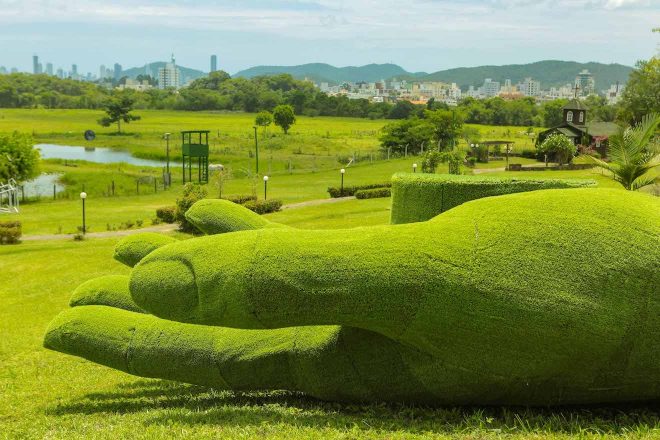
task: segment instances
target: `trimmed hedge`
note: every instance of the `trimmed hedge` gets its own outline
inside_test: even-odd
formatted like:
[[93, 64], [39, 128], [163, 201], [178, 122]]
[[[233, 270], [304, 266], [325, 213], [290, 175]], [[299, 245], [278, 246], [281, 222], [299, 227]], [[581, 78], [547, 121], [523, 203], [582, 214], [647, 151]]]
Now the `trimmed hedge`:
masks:
[[241, 205], [249, 201], [256, 201], [257, 199], [256, 195], [236, 195], [234, 196], [229, 196], [225, 198], [224, 199], [234, 203], [237, 204]]
[[22, 235], [22, 225], [20, 221], [4, 221], [0, 223], [0, 245], [5, 244], [14, 244], [19, 243]]
[[340, 187], [329, 187], [328, 192], [332, 198], [354, 196], [357, 191], [364, 190], [382, 188], [391, 188], [391, 183], [387, 182], [385, 183], [379, 183], [362, 185], [354, 186], [344, 186], [343, 193]]
[[[60, 314], [47, 329], [44, 346], [133, 374], [234, 390], [291, 390], [325, 400], [352, 401], [387, 401], [441, 405], [551, 405], [654, 401], [660, 399], [660, 298], [656, 292], [660, 281], [660, 199], [648, 195], [614, 189], [581, 188], [568, 190], [538, 191], [483, 198], [457, 207], [426, 222], [336, 230], [258, 229], [190, 239], [166, 245], [148, 254], [131, 272], [128, 287], [134, 305], [150, 314], [137, 313], [114, 307], [115, 299], [96, 298], [97, 305], [77, 306]], [[125, 287], [106, 288], [121, 295]]]
[[551, 179], [535, 180], [464, 175], [448, 175], [417, 173], [396, 173], [392, 179], [392, 197], [391, 224], [397, 224], [426, 221], [441, 213], [468, 201], [486, 197], [522, 192], [547, 189], [591, 187], [596, 185], [596, 181], [584, 179]]
[[249, 201], [243, 204], [244, 207], [258, 214], [265, 214], [279, 211], [283, 204], [281, 200], [271, 199], [272, 200], [258, 201]]
[[158, 219], [165, 223], [175, 223], [176, 219], [176, 206], [167, 206], [165, 207], [161, 207], [156, 209], [156, 215]]
[[355, 197], [358, 199], [383, 198], [391, 196], [391, 188], [374, 188], [376, 189], [360, 190], [355, 192]]

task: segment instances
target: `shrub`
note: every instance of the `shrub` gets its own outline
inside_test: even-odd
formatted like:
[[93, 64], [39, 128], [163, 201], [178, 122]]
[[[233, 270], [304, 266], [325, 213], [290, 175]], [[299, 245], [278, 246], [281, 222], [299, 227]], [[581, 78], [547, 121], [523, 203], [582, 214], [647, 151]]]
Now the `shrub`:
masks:
[[577, 152], [577, 148], [569, 138], [562, 134], [552, 134], [545, 139], [538, 147], [539, 154], [546, 154], [553, 157], [559, 164], [570, 163]]
[[494, 178], [485, 176], [416, 174], [408, 173], [398, 173], [393, 176], [391, 223], [395, 224], [416, 222], [428, 220], [443, 212], [468, 201], [491, 196], [545, 189], [586, 187], [595, 185], [594, 180], [566, 179], [557, 179], [535, 180]]
[[224, 199], [237, 204], [243, 204], [249, 201], [256, 201], [257, 199], [256, 195], [251, 195], [243, 194], [245, 195], [241, 195], [229, 196], [225, 198]]
[[176, 206], [167, 206], [163, 207], [157, 208], [156, 213], [157, 218], [163, 222], [168, 223], [174, 223], [176, 220]]
[[380, 188], [388, 188], [392, 186], [392, 184], [388, 182], [389, 183], [382, 183], [370, 184], [354, 186], [344, 186], [343, 193], [340, 187], [329, 187], [328, 192], [332, 198], [344, 197], [349, 196], [354, 196], [357, 191], [364, 190]]
[[258, 214], [264, 214], [279, 211], [282, 205], [282, 200], [272, 199], [270, 200], [260, 201], [256, 201], [252, 200], [245, 203], [243, 206], [248, 209]]
[[185, 214], [188, 209], [196, 202], [206, 197], [208, 191], [199, 185], [188, 183], [184, 187], [182, 197], [176, 200], [176, 213], [175, 211], [176, 220], [179, 224], [179, 230], [183, 232], [196, 233], [200, 233], [200, 231], [191, 223], [186, 219]]
[[3, 222], [0, 222], [0, 244], [14, 244], [19, 243], [22, 235], [22, 225], [20, 221], [7, 221]]
[[360, 190], [355, 193], [355, 198], [359, 199], [382, 198], [391, 196], [391, 188], [374, 188], [376, 189]]

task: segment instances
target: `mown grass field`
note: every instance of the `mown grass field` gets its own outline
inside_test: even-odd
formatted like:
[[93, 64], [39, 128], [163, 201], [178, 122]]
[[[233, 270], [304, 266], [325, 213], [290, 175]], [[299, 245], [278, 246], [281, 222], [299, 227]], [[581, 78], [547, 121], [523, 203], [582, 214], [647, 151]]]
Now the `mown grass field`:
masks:
[[[124, 135], [115, 135], [116, 127], [100, 127], [96, 122], [103, 115], [103, 111], [81, 110], [12, 109], [0, 109], [0, 132], [15, 130], [32, 133], [38, 143], [49, 143], [66, 145], [108, 147], [129, 150], [137, 157], [164, 160], [166, 156], [166, 145], [162, 137], [165, 132], [172, 133], [170, 144], [172, 157], [178, 159], [181, 153], [179, 132], [183, 130], [205, 129], [210, 131], [210, 161], [231, 166], [236, 173], [254, 168], [254, 114], [243, 113], [140, 110], [134, 112], [143, 118], [124, 126]], [[348, 118], [298, 116], [296, 124], [291, 128], [289, 135], [284, 136], [278, 127], [270, 126], [265, 133], [259, 128], [260, 160], [261, 172], [276, 173], [319, 171], [347, 163], [354, 156], [360, 161], [383, 159], [386, 155], [380, 151], [378, 138], [381, 128], [393, 120], [375, 120]], [[526, 133], [526, 127], [476, 126], [480, 131], [483, 140], [510, 139], [516, 142], [513, 149], [518, 150], [534, 148], [531, 139]], [[84, 141], [83, 134], [88, 128], [98, 133], [94, 142]]]
[[[47, 323], [67, 305], [72, 290], [80, 283], [96, 276], [127, 273], [129, 269], [112, 260], [112, 251], [119, 238], [98, 238], [77, 242], [71, 240], [27, 241], [18, 245], [0, 247], [0, 425], [0, 438], [97, 438], [102, 439], [133, 438], [156, 439], [162, 438], [393, 439], [461, 438], [468, 439], [660, 438], [660, 409], [653, 405], [540, 409], [510, 408], [434, 408], [387, 405], [348, 405], [316, 401], [303, 396], [279, 392], [241, 394], [130, 376], [85, 361], [45, 350], [40, 346]], [[155, 191], [145, 182], [139, 195], [133, 194], [136, 179], [158, 175], [160, 170], [130, 166], [48, 161], [43, 164], [44, 171], [61, 173], [69, 189], [57, 199], [23, 204], [20, 215], [2, 216], [21, 220], [25, 235], [71, 233], [81, 222], [81, 203], [77, 195], [84, 183], [87, 197], [87, 223], [95, 233], [128, 221], [149, 225], [157, 207], [172, 204], [182, 189], [175, 171], [172, 189]], [[164, 148], [159, 139], [161, 132], [195, 128], [219, 129], [226, 145], [245, 146], [244, 157], [229, 162], [233, 176], [225, 185], [223, 194], [263, 194], [263, 180], [249, 177], [240, 169], [253, 166], [248, 153], [253, 115], [138, 111], [145, 119], [129, 126], [132, 136], [110, 136], [110, 130], [94, 125], [101, 113], [88, 111], [0, 110], [0, 131], [13, 130], [33, 131], [38, 142], [84, 145], [80, 133], [89, 127], [100, 133], [96, 145], [126, 148], [144, 157], [162, 158]], [[340, 185], [338, 155], [350, 155], [352, 149], [377, 150], [376, 132], [387, 122], [333, 118], [300, 118], [285, 146], [272, 152], [274, 157], [281, 153], [280, 170], [261, 169], [271, 174], [267, 195], [290, 204], [328, 198], [327, 187]], [[366, 200], [347, 200], [329, 204], [312, 204], [267, 215], [270, 220], [301, 228], [343, 228], [389, 223], [390, 198]], [[417, 157], [361, 162], [348, 166], [344, 185], [385, 182], [397, 171], [410, 171]], [[504, 161], [478, 165], [490, 175], [524, 178], [594, 178], [600, 186], [614, 187], [618, 185], [599, 171], [491, 172], [504, 166]], [[297, 148], [304, 148], [310, 159], [289, 173], [284, 161]], [[494, 138], [505, 137], [507, 128], [480, 127]], [[117, 197], [106, 196], [111, 180], [116, 182]], [[219, 196], [214, 181], [208, 187], [210, 198]], [[329, 147], [328, 163], [318, 160]], [[233, 157], [216, 151], [217, 158]], [[318, 168], [308, 167], [316, 157]]]

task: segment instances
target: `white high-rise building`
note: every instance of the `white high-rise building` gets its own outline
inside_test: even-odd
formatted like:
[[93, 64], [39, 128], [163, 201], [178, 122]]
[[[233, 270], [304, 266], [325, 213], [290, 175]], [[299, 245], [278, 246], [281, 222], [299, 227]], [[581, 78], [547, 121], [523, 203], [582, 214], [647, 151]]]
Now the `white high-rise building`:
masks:
[[524, 78], [526, 79], [519, 84], [519, 90], [523, 95], [528, 96], [534, 97], [539, 96], [541, 91], [540, 82], [536, 81], [531, 78]]
[[608, 90], [604, 90], [603, 93], [609, 105], [615, 104], [619, 101], [623, 93], [624, 87], [617, 82], [616, 84], [612, 84]]
[[492, 81], [492, 78], [487, 78], [484, 83], [482, 87], [482, 91], [484, 96], [490, 98], [498, 95], [500, 91], [500, 83], [496, 81]]
[[159, 88], [162, 89], [172, 88], [177, 89], [180, 87], [180, 71], [176, 65], [174, 56], [173, 54], [170, 63], [166, 63], [165, 67], [159, 68]]
[[576, 78], [575, 83], [578, 87], [578, 92], [580, 96], [587, 96], [595, 93], [595, 81], [593, 75], [586, 68], [578, 74]]

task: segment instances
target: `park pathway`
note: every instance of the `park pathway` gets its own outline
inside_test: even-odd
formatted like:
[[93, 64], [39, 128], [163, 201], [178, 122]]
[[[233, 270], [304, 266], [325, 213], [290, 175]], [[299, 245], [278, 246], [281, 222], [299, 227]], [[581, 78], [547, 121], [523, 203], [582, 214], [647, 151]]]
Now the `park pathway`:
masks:
[[[114, 231], [92, 232], [86, 234], [86, 238], [103, 238], [128, 236], [145, 232], [153, 232], [164, 233], [176, 230], [177, 226], [173, 224], [163, 224], [141, 228]], [[355, 197], [342, 197], [340, 198], [320, 199], [283, 205], [281, 210], [296, 209], [311, 206], [330, 204], [355, 199]], [[44, 234], [42, 235], [24, 235], [20, 241], [64, 240], [72, 240], [76, 234]]]

